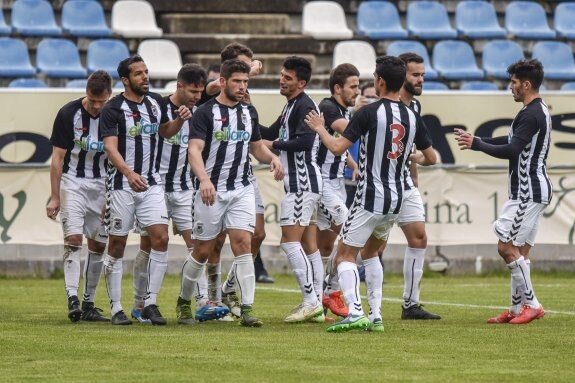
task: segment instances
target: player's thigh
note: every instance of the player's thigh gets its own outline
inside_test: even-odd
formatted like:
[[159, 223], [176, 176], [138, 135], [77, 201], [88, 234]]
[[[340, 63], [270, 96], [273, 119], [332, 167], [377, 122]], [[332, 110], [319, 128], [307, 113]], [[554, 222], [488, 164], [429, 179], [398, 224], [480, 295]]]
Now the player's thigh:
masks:
[[[147, 228], [153, 225], [168, 225], [168, 216], [165, 199], [165, 195], [163, 187], [159, 185], [152, 185], [145, 192], [139, 193], [135, 193], [135, 214], [139, 222], [143, 227]], [[148, 229], [148, 233], [151, 234]]]
[[185, 230], [190, 230], [193, 228], [192, 211], [192, 201], [194, 197], [194, 193], [191, 189], [186, 191], [181, 191], [166, 193], [166, 202], [168, 213], [178, 231], [181, 232]]
[[538, 222], [543, 212], [547, 205], [537, 203], [528, 201], [508, 200], [504, 205], [501, 213], [497, 220], [493, 223], [493, 228], [495, 233], [501, 242], [506, 243], [511, 241], [514, 246], [520, 247], [526, 244], [533, 245], [537, 232], [538, 226]]
[[256, 214], [261, 215], [265, 214], [265, 207], [257, 181], [255, 178], [251, 181], [253, 186], [254, 191], [255, 203]]
[[324, 180], [323, 189], [318, 208], [318, 227], [320, 231], [331, 229], [332, 225], [339, 226], [343, 224], [348, 212], [346, 205], [346, 198], [345, 187], [343, 179], [337, 179], [333, 180]]
[[418, 222], [425, 222], [425, 213], [421, 196], [417, 188], [413, 188], [405, 191], [405, 192], [397, 222], [400, 227], [411, 223]]
[[193, 225], [192, 236], [194, 240], [205, 241], [210, 241], [216, 238], [222, 232], [224, 219], [228, 203], [228, 199], [222, 198], [221, 194], [218, 191], [213, 205], [206, 205], [202, 200], [200, 192], [195, 192], [193, 201], [192, 210]]
[[108, 234], [111, 235], [120, 237], [127, 236], [134, 226], [134, 220], [136, 209], [134, 198], [134, 192], [130, 190], [112, 190], [109, 194], [109, 198], [107, 202], [106, 215], [109, 216], [108, 221]]
[[[230, 200], [225, 213], [224, 224], [227, 230], [234, 229], [243, 230], [253, 234], [255, 230], [256, 221], [254, 189], [250, 184], [248, 186], [228, 192]], [[230, 243], [232, 240], [230, 235], [230, 237]]]
[[100, 243], [106, 243], [108, 238], [104, 221], [103, 212], [106, 204], [105, 197], [105, 185], [103, 180], [93, 180], [94, 182], [86, 185], [86, 194], [87, 198], [86, 207], [87, 205], [84, 228], [84, 233], [87, 238]]
[[84, 234], [84, 228], [85, 218], [87, 211], [87, 202], [88, 200], [82, 187], [82, 179], [74, 179], [71, 177], [63, 177], [60, 186], [60, 217], [63, 230], [64, 238]]
[[281, 203], [280, 226], [289, 226], [297, 224], [304, 226], [308, 226], [310, 222], [319, 199], [319, 194], [308, 192], [299, 192], [295, 193], [286, 193]]

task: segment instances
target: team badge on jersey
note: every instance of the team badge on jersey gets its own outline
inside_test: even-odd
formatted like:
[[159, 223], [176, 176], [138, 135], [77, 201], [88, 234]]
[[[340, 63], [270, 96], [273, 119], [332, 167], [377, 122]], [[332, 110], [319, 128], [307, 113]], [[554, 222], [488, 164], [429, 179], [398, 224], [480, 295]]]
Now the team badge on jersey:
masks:
[[244, 125], [247, 125], [248, 123], [249, 117], [244, 113], [242, 113], [241, 116], [241, 120]]
[[153, 115], [157, 117], [158, 115], [158, 111], [156, 107], [156, 105], [152, 104], [151, 105], [151, 110]]

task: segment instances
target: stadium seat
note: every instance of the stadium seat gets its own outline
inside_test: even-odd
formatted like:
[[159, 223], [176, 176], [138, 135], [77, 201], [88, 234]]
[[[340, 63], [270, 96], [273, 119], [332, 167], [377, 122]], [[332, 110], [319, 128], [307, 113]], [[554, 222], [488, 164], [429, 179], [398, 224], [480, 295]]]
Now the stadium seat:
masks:
[[119, 80], [114, 84], [113, 89], [116, 90], [124, 90], [124, 86], [121, 80]]
[[140, 54], [146, 63], [149, 71], [149, 75], [151, 79], [166, 79], [173, 80], [176, 76], [182, 65], [181, 53], [177, 45], [173, 42], [169, 40], [157, 39], [150, 39], [141, 42], [138, 48], [138, 54]]
[[575, 80], [575, 62], [571, 48], [565, 43], [557, 41], [540, 41], [534, 45], [532, 53], [532, 58], [537, 59], [544, 65], [545, 79], [558, 80]]
[[554, 16], [554, 26], [558, 36], [571, 40], [575, 40], [575, 3], [566, 3], [559, 3], [555, 9]]
[[556, 32], [550, 29], [547, 22], [547, 18], [544, 10], [542, 6], [534, 2], [522, 1], [513, 1], [507, 5], [505, 15], [505, 26], [511, 36], [523, 39], [554, 39], [556, 36]]
[[444, 5], [440, 3], [432, 1], [420, 1], [416, 2], [409, 2], [407, 10], [407, 28], [410, 34], [422, 39], [448, 39], [457, 37], [457, 31], [451, 27], [446, 9]]
[[333, 67], [334, 67], [343, 63], [351, 63], [356, 66], [360, 73], [360, 79], [372, 79], [375, 67], [376, 53], [372, 45], [363, 41], [344, 41], [342, 42], [338, 42], [335, 46], [333, 56]]
[[13, 80], [9, 83], [8, 87], [11, 88], [48, 88], [47, 84], [43, 81], [39, 79], [31, 78], [20, 78]]
[[451, 40], [443, 40], [435, 44], [432, 55], [433, 67], [438, 71], [440, 76], [449, 80], [474, 80], [483, 79], [484, 75], [483, 71], [477, 67], [473, 51], [470, 45], [463, 41]]
[[497, 16], [493, 5], [488, 2], [480, 0], [474, 0], [470, 1], [463, 1], [459, 2], [456, 8], [455, 19], [455, 23], [458, 33], [462, 36], [474, 39], [483, 39], [505, 37], [506, 31], [499, 24], [497, 20]]
[[0, 77], [30, 77], [36, 75], [36, 69], [31, 65], [27, 47], [25, 43], [20, 39], [6, 38], [0, 38]]
[[482, 66], [487, 76], [502, 79], [508, 79], [507, 70], [508, 66], [524, 58], [523, 50], [518, 43], [508, 40], [494, 40], [486, 43], [483, 48], [482, 59]]
[[82, 66], [78, 50], [74, 43], [66, 39], [46, 38], [41, 41], [38, 45], [36, 55], [37, 68], [39, 72], [45, 74], [49, 77], [80, 78], [86, 77], [87, 73], [86, 69]]
[[151, 4], [146, 1], [138, 0], [115, 1], [112, 7], [111, 20], [112, 28], [113, 32], [124, 37], [132, 38], [161, 37], [163, 33], [162, 29], [158, 28], [156, 21], [154, 10]]
[[573, 82], [566, 82], [561, 85], [560, 90], [563, 91], [575, 91], [575, 81]]
[[18, 0], [13, 3], [11, 18], [14, 32], [19, 33], [25, 36], [57, 36], [61, 34], [61, 28], [56, 25], [54, 13], [51, 3], [44, 0]]
[[427, 91], [444, 91], [449, 90], [449, 88], [447, 84], [441, 82], [431, 81], [425, 81], [423, 84], [423, 88], [424, 92]]
[[434, 80], [438, 78], [438, 74], [436, 70], [432, 67], [431, 62], [427, 50], [423, 44], [417, 41], [402, 40], [404, 41], [395, 41], [390, 44], [387, 49], [387, 55], [398, 56], [403, 53], [408, 52], [413, 52], [419, 55], [424, 59], [425, 73], [425, 80]]
[[[78, 89], [85, 89], [87, 84], [87, 79], [75, 79], [67, 82], [65, 87], [67, 88]], [[69, 1], [71, 0], [67, 0]]]
[[353, 37], [353, 31], [348, 28], [344, 10], [341, 5], [333, 1], [312, 1], [304, 4], [302, 18], [302, 34], [311, 36], [316, 39], [349, 39]]
[[112, 35], [111, 29], [107, 26], [103, 9], [99, 2], [88, 0], [82, 0], [80, 1], [69, 1], [65, 2], [62, 8], [62, 27], [63, 31], [80, 37], [104, 37]]
[[372, 39], [400, 39], [407, 38], [408, 32], [401, 25], [398, 11], [394, 4], [382, 1], [374, 2], [362, 2], [358, 8], [357, 19], [357, 31], [359, 35], [366, 36]]
[[175, 92], [177, 88], [177, 80], [172, 80], [174, 81], [170, 81], [164, 85], [164, 90], [172, 92]]
[[487, 81], [471, 81], [463, 83], [459, 90], [476, 91], [495, 91], [499, 90], [498, 86], [494, 83]]
[[90, 74], [99, 69], [105, 70], [114, 78], [118, 78], [117, 68], [120, 61], [130, 56], [128, 48], [124, 42], [120, 40], [110, 39], [93, 40], [88, 46], [86, 59], [88, 72]]
[[0, 12], [0, 35], [10, 35], [12, 31], [12, 27], [6, 24], [3, 12]]

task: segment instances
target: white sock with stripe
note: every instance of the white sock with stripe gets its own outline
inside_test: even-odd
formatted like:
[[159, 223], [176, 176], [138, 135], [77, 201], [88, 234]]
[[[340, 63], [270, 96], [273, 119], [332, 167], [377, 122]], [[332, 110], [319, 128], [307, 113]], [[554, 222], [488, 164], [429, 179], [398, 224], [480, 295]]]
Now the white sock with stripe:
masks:
[[133, 270], [134, 306], [138, 308], [143, 308], [144, 304], [144, 299], [146, 292], [148, 281], [148, 273], [149, 253], [144, 251], [140, 249], [136, 257]]
[[148, 268], [148, 280], [147, 295], [144, 301], [144, 306], [157, 305], [157, 295], [159, 294], [168, 266], [168, 252], [166, 251], [162, 252], [152, 249], [150, 253]]
[[407, 308], [419, 304], [420, 298], [420, 286], [423, 273], [424, 260], [426, 249], [411, 248], [407, 246], [404, 257], [403, 270], [404, 277], [403, 308]]
[[359, 289], [360, 281], [358, 270], [355, 262], [341, 262], [337, 267], [340, 285], [343, 294], [348, 305], [349, 313], [351, 315], [364, 315], [363, 309], [362, 307], [360, 293]]
[[79, 286], [81, 265], [80, 264], [80, 256], [82, 248], [81, 246], [64, 245], [64, 254], [63, 256], [64, 262], [63, 266], [64, 272], [65, 289], [68, 297], [74, 296], [78, 296], [78, 292]]
[[287, 256], [290, 265], [302, 292], [303, 302], [308, 305], [313, 306], [318, 305], [317, 297], [314, 290], [313, 277], [310, 263], [300, 243], [298, 242], [287, 242], [280, 244], [280, 246]]
[[313, 253], [307, 256], [309, 261], [312, 268], [312, 272], [313, 278], [314, 288], [318, 301], [321, 302], [322, 300], [321, 293], [322, 295], [323, 288], [324, 276], [325, 278], [323, 265], [319, 250], [318, 250]]
[[235, 262], [235, 277], [240, 294], [241, 304], [244, 305], [253, 305], [255, 292], [255, 270], [253, 262], [253, 257], [251, 253], [235, 257], [234, 264]]
[[370, 309], [369, 314], [369, 318], [372, 323], [374, 319], [382, 319], [381, 311], [383, 282], [384, 277], [383, 274], [383, 269], [379, 257], [374, 257], [363, 261], [362, 263], [365, 269], [365, 280], [367, 287], [367, 298]]
[[87, 258], [84, 267], [83, 275], [84, 277], [84, 288], [83, 301], [93, 303], [95, 300], [96, 291], [100, 278], [103, 266], [103, 254], [94, 252], [89, 250]]
[[107, 254], [104, 259], [104, 272], [108, 295], [110, 300], [111, 310], [112, 316], [123, 310], [121, 303], [122, 287], [123, 261], [121, 257], [117, 259]]
[[192, 252], [190, 251], [182, 268], [182, 277], [181, 288], [180, 292], [179, 297], [186, 301], [191, 301], [197, 287], [197, 283], [203, 273], [205, 273], [205, 263], [200, 263], [192, 257]]

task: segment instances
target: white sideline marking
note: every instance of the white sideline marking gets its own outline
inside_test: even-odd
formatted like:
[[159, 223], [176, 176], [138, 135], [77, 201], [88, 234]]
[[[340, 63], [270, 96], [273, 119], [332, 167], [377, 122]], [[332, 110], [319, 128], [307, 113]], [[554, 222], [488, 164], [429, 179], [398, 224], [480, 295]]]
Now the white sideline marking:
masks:
[[[447, 302], [425, 301], [421, 301], [422, 304], [436, 305], [438, 306], [461, 307], [470, 308], [502, 310], [509, 309], [509, 307], [505, 306], [481, 305], [473, 304], [451, 303]], [[301, 293], [300, 290], [284, 288], [268, 287], [263, 287], [257, 286], [256, 290], [264, 290], [281, 292], [290, 293]], [[565, 311], [551, 310], [545, 309], [545, 313], [557, 314], [575, 316], [575, 312], [569, 311]], [[389, 298], [383, 297], [382, 301], [391, 302], [402, 303], [404, 299], [394, 298]], [[362, 295], [362, 299], [366, 299], [366, 297]]]

